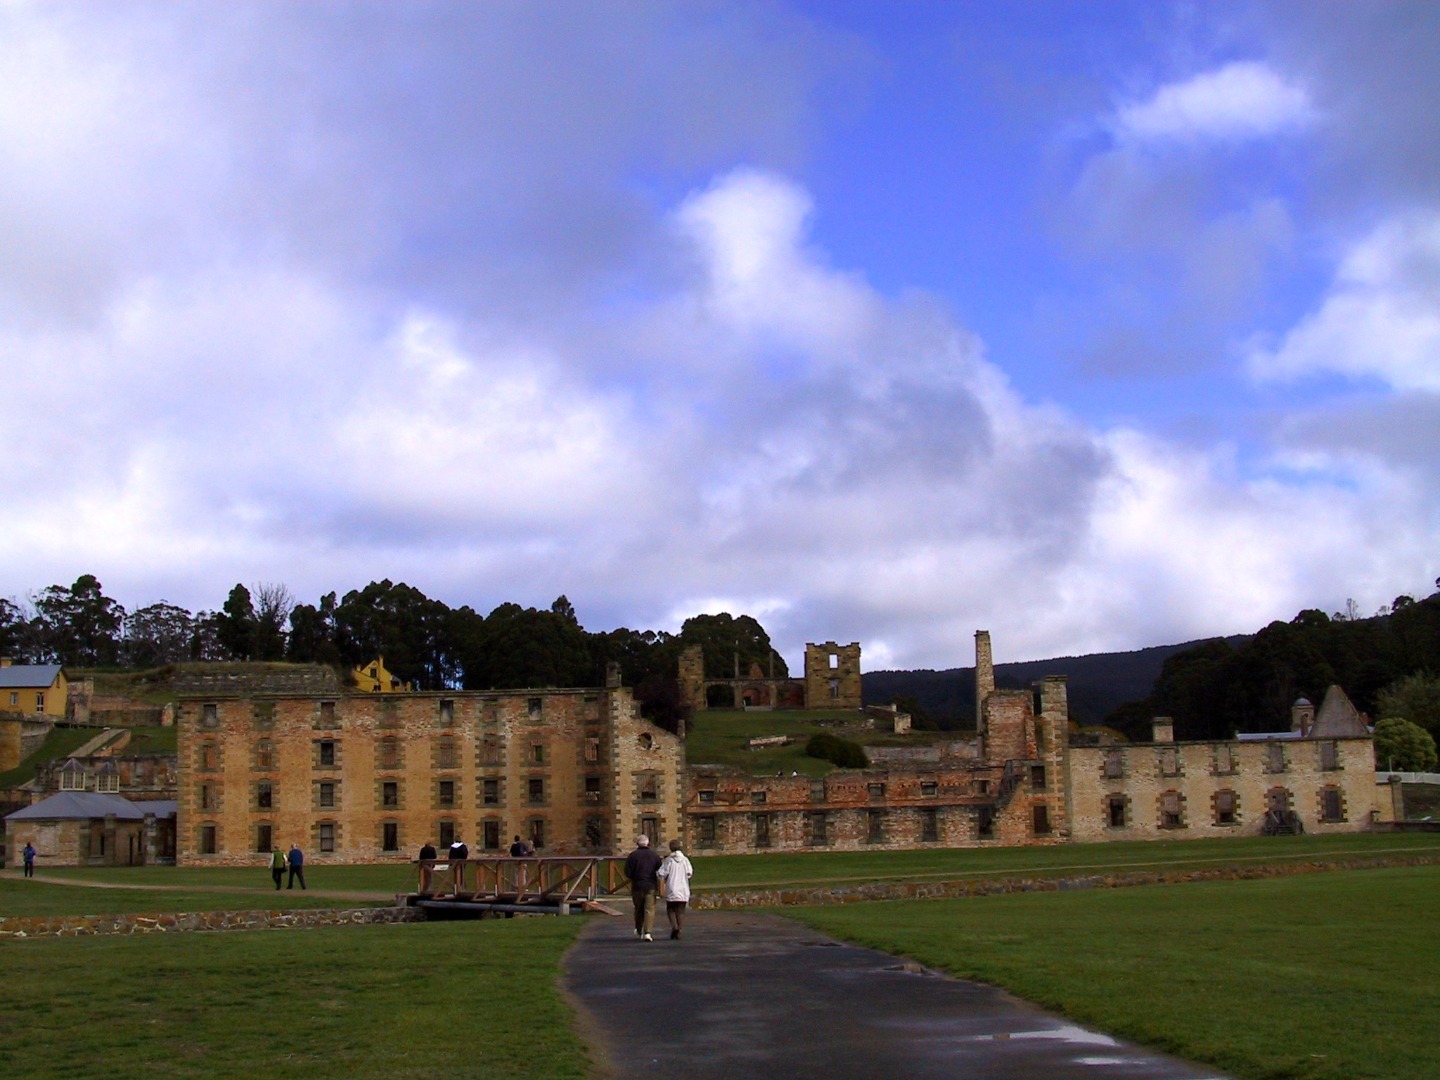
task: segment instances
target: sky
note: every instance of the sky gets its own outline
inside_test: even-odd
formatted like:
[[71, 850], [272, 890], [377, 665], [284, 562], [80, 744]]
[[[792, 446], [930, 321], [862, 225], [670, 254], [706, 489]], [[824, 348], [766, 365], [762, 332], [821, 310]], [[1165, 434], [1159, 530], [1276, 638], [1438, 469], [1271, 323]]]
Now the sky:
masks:
[[0, 381], [6, 520], [0, 532], [0, 595], [17, 599], [90, 573], [127, 609], [162, 601], [214, 610], [235, 583], [281, 583], [305, 603], [388, 577], [454, 607], [545, 606], [564, 593], [587, 629], [670, 629], [702, 611], [755, 615], [793, 666], [806, 642], [861, 642], [865, 669], [968, 666], [975, 629], [991, 630], [999, 662], [1128, 649], [1249, 631], [1307, 608], [1375, 612], [1399, 595], [1428, 596], [1440, 571], [1440, 24], [1440, 4], [1358, 0], [1267, 3], [919, 2], [62, 3], [0, 0]]

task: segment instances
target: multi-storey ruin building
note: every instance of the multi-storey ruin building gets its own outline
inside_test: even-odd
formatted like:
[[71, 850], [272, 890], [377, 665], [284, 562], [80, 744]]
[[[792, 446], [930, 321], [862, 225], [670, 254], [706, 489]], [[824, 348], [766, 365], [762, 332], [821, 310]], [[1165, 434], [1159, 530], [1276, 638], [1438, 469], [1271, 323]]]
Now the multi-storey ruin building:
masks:
[[1064, 677], [1042, 679], [1032, 691], [997, 689], [989, 633], [976, 633], [977, 737], [935, 749], [933, 761], [859, 770], [839, 770], [824, 779], [749, 776], [731, 771], [691, 768], [684, 811], [692, 850], [730, 853], [803, 850], [1037, 845], [1069, 842], [1252, 835], [1264, 830], [1338, 832], [1367, 830], [1378, 812], [1372, 736], [1338, 687], [1332, 688], [1318, 718], [1307, 701], [1298, 701], [1292, 730], [1217, 741], [1175, 743], [1171, 721], [1156, 720], [1152, 744], [1071, 746]]
[[182, 699], [177, 711], [180, 788], [178, 856], [181, 863], [253, 863], [265, 852], [298, 844], [324, 861], [358, 863], [413, 857], [421, 844], [463, 840], [475, 854], [501, 852], [520, 834], [543, 855], [615, 851], [640, 831], [658, 837], [679, 834], [683, 744], [678, 737], [641, 719], [629, 690], [618, 685], [618, 675], [605, 688], [487, 692], [202, 695]]
[[[376, 694], [206, 691], [182, 699], [177, 709], [180, 807], [177, 846], [181, 863], [257, 863], [272, 849], [297, 843], [323, 861], [360, 862], [411, 858], [420, 845], [463, 839], [474, 853], [502, 853], [518, 833], [542, 854], [619, 853], [641, 832], [656, 838], [683, 837], [697, 854], [1058, 844], [1066, 842], [1242, 835], [1273, 826], [1324, 832], [1368, 829], [1377, 805], [1372, 740], [1359, 717], [1327, 702], [1318, 720], [1302, 701], [1293, 731], [1221, 741], [1174, 742], [1168, 722], [1157, 721], [1153, 744], [1071, 745], [1065, 677], [1047, 677], [1028, 690], [997, 688], [988, 634], [976, 634], [977, 734], [915, 749], [887, 748], [868, 769], [837, 769], [821, 779], [794, 775], [762, 777], [686, 761], [683, 739], [645, 721], [615, 673], [598, 689]], [[806, 697], [851, 702], [860, 723], [858, 647], [806, 646]], [[680, 674], [703, 699], [706, 684], [697, 654]]]
[[773, 667], [768, 673], [754, 663], [742, 676], [738, 655], [732, 678], [706, 678], [703, 650], [699, 645], [687, 646], [680, 654], [678, 676], [682, 700], [692, 710], [703, 711], [709, 708], [856, 709], [862, 708], [861, 649], [858, 642], [842, 646], [833, 641], [820, 644], [806, 643], [804, 657], [804, 673], [801, 678], [775, 677]]
[[[1052, 676], [1038, 684], [1037, 692], [995, 689], [993, 665], [977, 668], [982, 705], [979, 740], [959, 739], [935, 749], [934, 762], [893, 764], [862, 770], [838, 770], [819, 780], [800, 776], [760, 777], [699, 766], [690, 769], [684, 806], [687, 836], [694, 851], [745, 852], [1052, 844], [1069, 838], [1065, 761], [1068, 715], [1065, 678]], [[988, 658], [989, 638], [983, 631], [976, 640]]]

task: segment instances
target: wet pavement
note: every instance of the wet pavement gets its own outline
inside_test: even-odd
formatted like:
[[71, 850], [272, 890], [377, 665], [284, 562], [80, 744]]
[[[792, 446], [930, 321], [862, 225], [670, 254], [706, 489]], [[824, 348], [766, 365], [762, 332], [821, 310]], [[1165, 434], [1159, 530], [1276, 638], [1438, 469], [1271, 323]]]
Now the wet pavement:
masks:
[[780, 1077], [795, 1080], [871, 1080], [882, 1077], [947, 1080], [1210, 1080], [1223, 1074], [1085, 1030], [993, 988], [944, 976], [887, 954], [843, 944], [790, 920], [750, 913], [700, 912], [688, 914], [684, 938], [670, 941], [661, 915], [654, 943], [637, 941], [629, 918], [595, 918], [566, 958], [565, 987], [580, 1014], [583, 1034], [603, 1059], [604, 1076], [629, 1077], [647, 1074], [699, 1080]]

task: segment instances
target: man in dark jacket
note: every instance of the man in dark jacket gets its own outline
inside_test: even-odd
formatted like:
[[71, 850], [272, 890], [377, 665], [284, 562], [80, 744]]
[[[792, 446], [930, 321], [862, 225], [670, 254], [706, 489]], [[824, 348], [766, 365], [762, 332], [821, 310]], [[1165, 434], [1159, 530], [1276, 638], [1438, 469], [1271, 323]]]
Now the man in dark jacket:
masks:
[[635, 923], [635, 932], [637, 939], [651, 942], [655, 908], [655, 899], [658, 882], [657, 872], [663, 860], [650, 847], [650, 838], [644, 834], [636, 838], [636, 847], [626, 859], [624, 871], [631, 884]]
[[299, 845], [295, 843], [289, 851], [287, 858], [289, 869], [287, 888], [292, 890], [297, 876], [303, 891], [306, 887], [303, 869], [304, 857]]
[[454, 894], [458, 897], [465, 889], [465, 869], [468, 858], [468, 846], [457, 838], [451, 844], [448, 852], [454, 883]]

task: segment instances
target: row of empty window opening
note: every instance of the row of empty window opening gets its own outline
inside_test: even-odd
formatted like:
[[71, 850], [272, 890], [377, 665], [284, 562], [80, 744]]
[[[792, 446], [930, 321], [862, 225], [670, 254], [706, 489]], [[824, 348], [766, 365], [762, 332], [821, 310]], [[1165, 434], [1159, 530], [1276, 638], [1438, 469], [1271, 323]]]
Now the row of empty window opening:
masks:
[[[1211, 772], [1218, 775], [1232, 774], [1238, 772], [1238, 757], [1235, 745], [1221, 744], [1214, 748], [1211, 764]], [[1278, 773], [1287, 771], [1289, 766], [1285, 743], [1271, 742], [1264, 745], [1263, 763], [1266, 772]], [[1343, 770], [1338, 741], [1331, 740], [1317, 742], [1318, 765], [1323, 771]], [[1178, 748], [1168, 747], [1158, 751], [1157, 769], [1161, 776], [1178, 776], [1182, 774], [1183, 761]], [[1103, 777], [1110, 779], [1127, 776], [1127, 751], [1116, 748], [1105, 751]]]
[[[337, 722], [336, 701], [324, 700], [317, 703], [315, 716], [318, 726], [330, 726]], [[455, 721], [455, 703], [453, 699], [438, 699], [435, 716], [440, 726], [452, 726]], [[219, 725], [220, 714], [219, 703], [205, 703], [201, 705], [200, 719], [203, 727], [215, 727]], [[274, 703], [260, 702], [250, 705], [248, 718], [264, 722], [274, 717]], [[541, 717], [544, 711], [544, 699], [540, 697], [529, 697], [526, 704], [527, 715], [533, 719]], [[397, 710], [398, 706], [389, 702], [381, 701], [381, 719]], [[584, 696], [584, 703], [591, 704], [598, 702], [598, 695], [588, 694]], [[498, 699], [482, 699], [482, 705], [493, 707]], [[43, 709], [43, 695], [37, 695], [37, 709]]]
[[[376, 743], [376, 767], [382, 769], [397, 769], [403, 767], [403, 744], [396, 738], [383, 738]], [[318, 768], [338, 767], [340, 763], [340, 742], [333, 739], [320, 739], [312, 742], [312, 765]], [[440, 768], [459, 768], [459, 748], [453, 740], [443, 739], [433, 745], [432, 764]], [[497, 737], [486, 737], [479, 746], [476, 760], [479, 765], [503, 765], [505, 742]], [[255, 767], [261, 769], [276, 768], [275, 745], [269, 740], [261, 739], [254, 745], [252, 761]], [[199, 750], [199, 766], [202, 771], [216, 771], [220, 768], [221, 748], [217, 742], [203, 742]], [[525, 761], [532, 765], [545, 765], [549, 758], [549, 751], [545, 743], [531, 743]], [[583, 760], [592, 763], [600, 761], [600, 738], [591, 736], [585, 740]]]
[[[885, 782], [871, 782], [866, 785], [866, 796], [873, 801], [884, 800], [892, 790]], [[822, 778], [810, 781], [810, 797], [813, 802], [825, 801], [832, 793]], [[1032, 790], [1046, 790], [1045, 766], [1032, 766], [1030, 772]], [[940, 796], [939, 781], [921, 781], [918, 785], [919, 797], [932, 798]], [[697, 800], [701, 805], [714, 805], [717, 801], [716, 789], [698, 789]], [[769, 800], [769, 792], [765, 789], [752, 789], [749, 793], [750, 804], [766, 804]], [[971, 781], [972, 793], [980, 795], [989, 794], [990, 781], [985, 779]], [[913, 789], [907, 794], [915, 794]]]
[[[340, 806], [341, 786], [340, 781], [320, 781], [310, 784], [312, 804], [324, 808]], [[275, 809], [279, 806], [278, 784], [262, 780], [252, 786], [252, 807], [256, 809]], [[433, 790], [435, 803], [440, 807], [458, 805], [459, 787], [457, 780], [442, 779], [437, 781]], [[402, 789], [400, 781], [383, 781], [378, 786], [378, 805], [382, 808], [400, 808]], [[502, 805], [503, 784], [498, 779], [485, 779], [480, 782], [479, 792], [481, 805]], [[526, 780], [526, 800], [533, 805], [547, 801], [546, 780], [540, 776]], [[657, 801], [660, 794], [657, 778], [648, 775], [640, 778], [637, 794], [641, 801]], [[200, 809], [218, 809], [220, 786], [215, 784], [200, 784]], [[600, 802], [602, 797], [601, 778], [585, 776], [582, 802]]]
[[[1157, 822], [1160, 828], [1175, 829], [1187, 827], [1185, 796], [1178, 792], [1161, 792], [1156, 801]], [[1241, 823], [1240, 797], [1233, 790], [1221, 790], [1212, 794], [1210, 801], [1211, 823], [1216, 826], [1234, 826]], [[1106, 797], [1105, 809], [1107, 826], [1111, 828], [1125, 828], [1134, 824], [1131, 799], [1128, 795], [1113, 793]], [[1325, 787], [1318, 792], [1318, 811], [1320, 821], [1339, 822], [1346, 820], [1343, 792], [1339, 788]], [[1278, 788], [1266, 793], [1266, 811], [1284, 814], [1291, 810], [1292, 796], [1288, 789]]]

